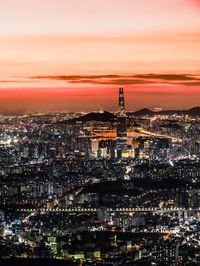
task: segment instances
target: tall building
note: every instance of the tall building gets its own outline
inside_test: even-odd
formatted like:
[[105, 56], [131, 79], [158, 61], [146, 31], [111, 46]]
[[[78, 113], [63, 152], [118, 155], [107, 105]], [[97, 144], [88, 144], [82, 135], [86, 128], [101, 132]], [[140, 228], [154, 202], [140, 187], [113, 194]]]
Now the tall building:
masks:
[[92, 139], [91, 142], [91, 148], [92, 156], [96, 158], [97, 156], [98, 151], [99, 147], [99, 143], [97, 139]]
[[179, 191], [181, 192], [177, 192], [176, 195], [176, 206], [179, 208], [188, 208], [189, 203], [188, 200], [188, 193], [185, 191]]
[[127, 136], [126, 117], [126, 113], [124, 96], [124, 92], [123, 88], [119, 88], [119, 103], [118, 107], [117, 126], [117, 157], [118, 159], [122, 158], [123, 152], [126, 151], [127, 147]]
[[178, 251], [179, 245], [176, 243], [171, 242], [167, 241], [163, 241], [154, 245], [152, 248], [152, 262], [156, 264], [154, 265], [166, 266], [171, 265], [169, 266], [174, 266], [178, 264]]

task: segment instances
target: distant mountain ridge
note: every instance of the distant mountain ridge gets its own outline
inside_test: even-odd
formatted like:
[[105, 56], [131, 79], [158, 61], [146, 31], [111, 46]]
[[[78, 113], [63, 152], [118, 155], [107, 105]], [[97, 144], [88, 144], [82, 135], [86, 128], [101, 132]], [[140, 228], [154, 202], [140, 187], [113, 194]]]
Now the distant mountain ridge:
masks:
[[[174, 115], [172, 114], [181, 115], [187, 115], [195, 117], [196, 116], [200, 116], [200, 107], [193, 107], [193, 108], [186, 110], [171, 110], [153, 111], [147, 108], [145, 108], [138, 110], [134, 112], [127, 112], [127, 115], [130, 116], [137, 116], [137, 117], [141, 116], [145, 116], [164, 115]], [[116, 121], [116, 114], [114, 114], [110, 112], [105, 111], [103, 112], [94, 112], [88, 113], [82, 116], [64, 121], [60, 123], [69, 123], [84, 122], [96, 121], [103, 122], [112, 122]]]
[[134, 112], [127, 112], [127, 114], [131, 114], [135, 116], [141, 116], [150, 115], [148, 116], [154, 115], [154, 112], [151, 110], [147, 108], [143, 108], [143, 109], [138, 110]]
[[171, 115], [175, 114], [180, 115], [199, 116], [200, 116], [200, 108], [199, 106], [186, 110], [169, 110], [153, 111], [147, 108], [144, 108], [134, 112], [127, 112], [128, 115], [139, 116], [145, 116], [162, 115]]
[[112, 113], [105, 111], [103, 112], [92, 112], [82, 116], [65, 121], [62, 122], [64, 123], [68, 123], [66, 122], [70, 123], [83, 122], [95, 121], [104, 122], [113, 122], [116, 118], [116, 116]]

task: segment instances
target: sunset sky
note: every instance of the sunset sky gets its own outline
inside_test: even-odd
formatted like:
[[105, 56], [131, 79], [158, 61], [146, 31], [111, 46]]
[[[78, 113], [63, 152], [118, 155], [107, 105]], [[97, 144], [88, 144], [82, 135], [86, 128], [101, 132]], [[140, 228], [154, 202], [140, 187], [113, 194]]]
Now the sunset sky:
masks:
[[87, 111], [98, 110], [102, 103], [105, 110], [115, 111], [117, 106], [118, 87], [125, 87], [127, 110], [136, 110], [143, 107], [184, 108], [200, 105], [200, 0], [44, 0], [0, 0], [0, 112], [40, 111]]

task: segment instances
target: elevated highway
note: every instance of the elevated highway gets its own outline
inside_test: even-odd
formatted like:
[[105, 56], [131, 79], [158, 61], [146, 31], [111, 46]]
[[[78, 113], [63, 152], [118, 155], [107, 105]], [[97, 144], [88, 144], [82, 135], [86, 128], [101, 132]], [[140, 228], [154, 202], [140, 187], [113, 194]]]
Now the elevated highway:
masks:
[[[182, 208], [175, 208], [177, 207], [171, 208], [155, 208], [151, 207], [149, 208], [105, 208], [106, 213], [107, 212], [116, 213], [176, 213], [189, 211], [190, 212], [196, 212], [200, 211], [200, 209], [196, 209], [188, 208], [190, 209]], [[19, 208], [15, 210], [18, 212], [32, 213], [36, 212], [55, 213], [97, 213], [99, 209], [100, 208], [93, 208], [73, 207], [69, 207], [67, 208], [53, 208], [49, 209], [45, 208], [29, 208], [31, 209]]]

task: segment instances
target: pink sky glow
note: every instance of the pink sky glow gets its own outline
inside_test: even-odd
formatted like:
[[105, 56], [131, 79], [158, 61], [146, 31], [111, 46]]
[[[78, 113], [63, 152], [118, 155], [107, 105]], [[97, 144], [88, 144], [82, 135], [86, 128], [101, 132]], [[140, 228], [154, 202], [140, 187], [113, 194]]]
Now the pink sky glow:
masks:
[[[120, 85], [125, 87], [127, 99], [127, 108], [133, 110], [146, 106], [152, 107], [159, 106], [166, 108], [188, 108], [195, 105], [199, 105], [200, 99], [200, 0], [194, 0], [111, 0], [24, 0], [0, 0], [0, 101], [0, 111], [27, 110], [68, 110], [97, 110], [102, 102], [108, 110], [116, 110], [117, 89]], [[155, 75], [170, 74], [175, 76], [135, 77], [138, 75], [151, 73]]]

